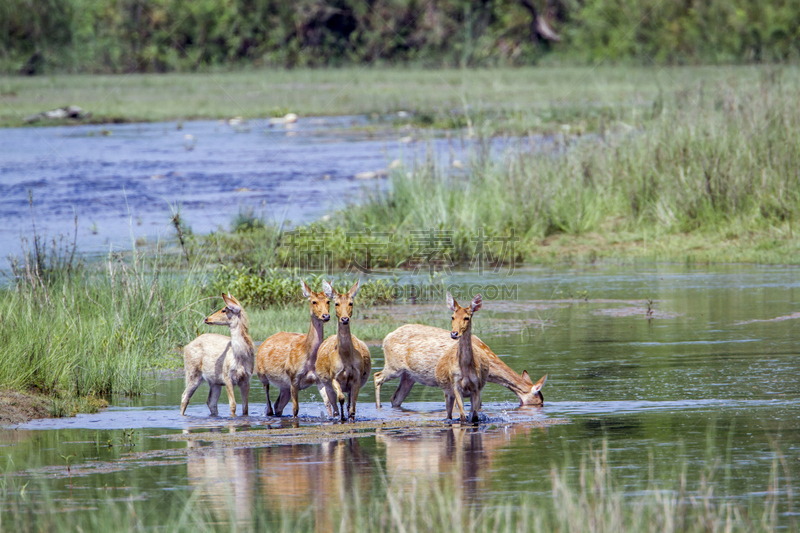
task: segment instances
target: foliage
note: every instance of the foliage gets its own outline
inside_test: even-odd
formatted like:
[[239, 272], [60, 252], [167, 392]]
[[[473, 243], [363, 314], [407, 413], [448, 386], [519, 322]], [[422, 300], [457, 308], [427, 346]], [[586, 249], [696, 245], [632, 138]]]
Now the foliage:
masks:
[[[212, 290], [217, 293], [228, 292], [235, 295], [243, 304], [265, 308], [270, 306], [295, 305], [306, 302], [300, 288], [300, 280], [304, 281], [315, 291], [322, 291], [322, 274], [302, 276], [296, 272], [288, 273], [270, 269], [259, 274], [248, 268], [230, 268], [224, 265], [215, 270]], [[369, 306], [395, 302], [392, 282], [383, 279], [362, 282], [358, 295], [359, 305]], [[348, 279], [333, 281], [333, 287], [340, 292], [349, 291]]]
[[0, 58], [7, 71], [142, 72], [188, 71], [235, 62], [260, 66], [337, 66], [356, 63], [413, 63], [427, 65], [486, 66], [532, 64], [549, 56], [590, 61], [634, 61], [645, 64], [715, 63], [795, 60], [798, 56], [800, 5], [796, 0], [781, 0], [766, 4], [752, 0], [693, 2], [661, 2], [657, 0], [562, 0], [533, 2], [564, 38], [553, 46], [538, 42], [531, 33], [531, 16], [520, 1], [505, 0], [474, 2], [466, 0], [383, 0], [367, 3], [354, 0], [280, 2], [276, 0], [49, 0], [6, 0], [0, 4]]

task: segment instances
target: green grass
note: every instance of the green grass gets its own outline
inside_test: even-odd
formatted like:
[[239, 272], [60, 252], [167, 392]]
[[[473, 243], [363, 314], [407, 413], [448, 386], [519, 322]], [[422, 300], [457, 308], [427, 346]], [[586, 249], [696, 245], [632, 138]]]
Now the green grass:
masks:
[[[216, 71], [194, 74], [64, 75], [33, 77], [0, 76], [0, 126], [22, 126], [26, 116], [66, 105], [77, 105], [92, 113], [91, 121], [156, 121], [200, 119], [262, 118], [291, 111], [304, 116], [394, 113], [403, 110], [417, 114], [395, 125], [409, 123], [419, 126], [459, 127], [470, 123], [488, 131], [555, 131], [563, 124], [571, 124], [574, 131], [595, 131], [602, 125], [621, 121], [634, 127], [647, 118], [660, 94], [701, 87], [709, 89], [733, 79], [745, 84], [757, 83], [762, 73], [774, 67], [679, 67], [651, 68], [605, 67], [559, 67], [476, 69], [411, 69], [405, 68], [279, 69]], [[785, 68], [785, 84], [797, 83], [798, 68]]]
[[68, 402], [76, 398], [114, 393], [139, 394], [148, 388], [150, 370], [167, 362], [178, 345], [192, 339], [197, 333], [197, 317], [192, 314], [206, 295], [201, 282], [197, 282], [192, 272], [181, 275], [159, 273], [159, 260], [140, 257], [134, 252], [134, 259], [128, 262], [112, 254], [102, 263], [69, 270], [64, 262], [55, 261], [56, 267], [48, 260], [38, 266], [34, 256], [27, 256], [14, 270], [17, 278], [13, 284], [0, 289], [0, 340], [4, 347], [4, 363], [0, 367], [0, 388], [43, 393], [62, 403], [53, 407], [55, 414], [75, 411]]
[[[708, 87], [701, 85], [661, 96], [644, 127], [627, 132], [606, 132], [599, 138], [588, 139], [566, 135], [557, 138], [558, 152], [530, 153], [515, 148], [500, 158], [486, 158], [475, 152], [467, 175], [447, 173], [437, 166], [425, 165], [411, 173], [397, 172], [391, 176], [391, 192], [377, 195], [332, 217], [332, 225], [351, 231], [368, 228], [393, 234], [397, 240], [416, 230], [444, 229], [459, 241], [473, 242], [481, 232], [493, 239], [514, 235], [523, 259], [545, 260], [554, 252], [551, 243], [566, 240], [584, 260], [620, 256], [661, 260], [668, 259], [779, 261], [797, 262], [795, 233], [800, 206], [800, 91], [777, 70], [751, 82], [740, 78]], [[575, 243], [582, 239], [590, 244], [582, 250]]]
[[676, 465], [676, 472], [665, 480], [619, 478], [610, 466], [607, 449], [599, 452], [589, 451], [579, 466], [569, 465], [569, 459], [551, 469], [550, 479], [541, 479], [541, 492], [510, 495], [468, 493], [448, 477], [430, 481], [402, 478], [388, 480], [385, 475], [372, 487], [361, 486], [357, 481], [342, 488], [332, 505], [293, 510], [288, 506], [266, 506], [261, 498], [246, 491], [235, 497], [231, 490], [225, 501], [210, 506], [203, 499], [203, 490], [184, 496], [179, 490], [164, 494], [163, 513], [148, 512], [147, 496], [127, 487], [118, 499], [108, 487], [86, 503], [83, 491], [74, 496], [51, 491], [45, 478], [28, 479], [7, 474], [0, 478], [1, 521], [10, 530], [19, 532], [75, 530], [84, 531], [139, 531], [154, 530], [203, 532], [230, 531], [487, 531], [510, 532], [543, 531], [628, 531], [662, 533], [683, 532], [751, 532], [798, 531], [793, 517], [781, 516], [778, 499], [788, 480], [782, 477], [777, 456], [771, 473], [764, 473], [764, 487], [754, 487], [748, 498], [729, 498], [714, 477], [720, 467], [711, 463], [702, 468], [699, 484], [688, 483], [687, 468]]

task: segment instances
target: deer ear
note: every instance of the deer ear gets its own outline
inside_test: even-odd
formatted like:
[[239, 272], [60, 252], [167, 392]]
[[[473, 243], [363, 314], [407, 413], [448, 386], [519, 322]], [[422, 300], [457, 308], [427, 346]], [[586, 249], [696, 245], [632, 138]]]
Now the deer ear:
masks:
[[533, 386], [532, 391], [533, 393], [540, 391], [546, 382], [547, 378], [547, 374], [546, 374]]
[[446, 294], [448, 308], [452, 311], [455, 311], [457, 307], [457, 303], [450, 292], [448, 291]]
[[482, 307], [482, 298], [480, 294], [477, 294], [473, 299], [471, 303], [471, 312], [474, 313]]
[[334, 299], [335, 292], [331, 285], [328, 281], [324, 280], [322, 282], [323, 291], [326, 296], [330, 299]]
[[527, 372], [527, 370], [524, 370], [522, 374], [522, 377], [524, 381], [528, 384], [533, 385], [533, 383], [529, 376], [529, 375]]
[[304, 280], [301, 280], [300, 283], [301, 283], [301, 287], [302, 293], [305, 298], [309, 298], [311, 294], [311, 291], [307, 284], [306, 284]]
[[350, 290], [349, 293], [350, 298], [354, 298], [358, 292], [360, 288], [361, 284], [361, 280], [362, 279], [358, 278]]
[[228, 308], [238, 314], [242, 311], [241, 305], [236, 299], [229, 294], [224, 294], [223, 292], [222, 297]]

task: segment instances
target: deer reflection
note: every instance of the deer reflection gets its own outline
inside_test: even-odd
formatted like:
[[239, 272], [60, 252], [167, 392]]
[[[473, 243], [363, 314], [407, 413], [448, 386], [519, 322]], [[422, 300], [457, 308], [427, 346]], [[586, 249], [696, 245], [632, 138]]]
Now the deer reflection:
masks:
[[266, 506], [283, 509], [291, 514], [309, 509], [313, 512], [316, 531], [325, 532], [334, 530], [334, 511], [352, 509], [353, 505], [344, 505], [365, 493], [371, 482], [372, 460], [362, 449], [359, 439], [352, 438], [326, 442], [319, 444], [305, 444], [269, 447], [258, 450], [260, 493]]
[[[219, 443], [204, 446], [190, 440], [187, 445], [191, 450], [187, 456], [187, 473], [190, 486], [200, 493], [199, 497], [205, 507], [214, 514], [221, 517], [233, 516], [237, 522], [250, 521], [254, 482], [253, 475], [256, 469], [255, 450], [244, 448], [232, 448]], [[233, 434], [237, 429], [230, 425], [229, 430]], [[220, 428], [214, 428], [211, 432], [219, 432]], [[189, 434], [189, 429], [183, 432]]]
[[518, 436], [529, 434], [531, 427], [514, 426], [483, 432], [476, 428], [454, 426], [441, 431], [397, 432], [382, 432], [377, 435], [377, 441], [385, 447], [386, 472], [390, 486], [395, 490], [412, 489], [423, 483], [430, 485], [438, 481], [452, 487], [461, 498], [473, 499], [490, 486], [491, 478], [488, 473], [498, 450], [507, 446]]
[[490, 487], [492, 466], [500, 450], [530, 433], [531, 427], [515, 426], [493, 429], [454, 426], [446, 429], [408, 429], [377, 430], [375, 448], [369, 438], [351, 438], [311, 444], [268, 445], [255, 449], [235, 449], [190, 443], [189, 464], [189, 482], [202, 492], [202, 501], [217, 514], [230, 513], [232, 505], [238, 522], [252, 518], [251, 505], [291, 516], [310, 512], [316, 532], [327, 532], [341, 529], [354, 522], [352, 514], [365, 502], [375, 497], [373, 490], [411, 493], [415, 490], [427, 490], [431, 487], [451, 488], [467, 502], [476, 500]]

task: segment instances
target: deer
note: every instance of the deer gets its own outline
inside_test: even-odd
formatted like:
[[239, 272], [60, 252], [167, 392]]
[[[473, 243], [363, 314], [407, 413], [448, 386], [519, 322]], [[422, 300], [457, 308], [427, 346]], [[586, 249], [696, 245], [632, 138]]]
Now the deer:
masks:
[[207, 404], [212, 416], [218, 416], [217, 406], [222, 386], [226, 387], [232, 417], [236, 417], [236, 401], [234, 393], [234, 386], [240, 386], [243, 416], [249, 415], [248, 398], [250, 381], [254, 365], [254, 344], [248, 332], [248, 317], [239, 301], [229, 294], [221, 294], [226, 307], [205, 318], [204, 323], [209, 325], [228, 326], [230, 330], [230, 337], [214, 333], [206, 333], [199, 336], [184, 347], [184, 366], [186, 387], [181, 398], [181, 416], [185, 415], [186, 409], [192, 396], [203, 381], [208, 382], [210, 389]]
[[316, 383], [317, 379], [315, 370], [319, 348], [324, 338], [323, 333], [324, 324], [330, 320], [328, 298], [324, 292], [313, 292], [305, 282], [301, 280], [302, 295], [309, 301], [311, 323], [307, 334], [280, 332], [271, 336], [260, 345], [256, 357], [255, 366], [257, 375], [264, 387], [267, 401], [264, 416], [273, 416], [273, 407], [270, 402], [269, 391], [270, 382], [281, 390], [274, 403], [274, 414], [280, 416], [291, 397], [294, 418], [298, 417], [299, 409], [298, 392]]
[[444, 393], [447, 418], [452, 420], [453, 404], [457, 405], [462, 423], [466, 422], [466, 415], [464, 410], [463, 397], [469, 397], [471, 401], [471, 410], [470, 419], [472, 423], [478, 423], [481, 404], [481, 393], [488, 377], [490, 355], [479, 345], [473, 346], [471, 317], [482, 307], [482, 298], [480, 294], [476, 295], [467, 307], [461, 307], [448, 290], [447, 295], [447, 305], [453, 312], [451, 323], [451, 338], [459, 341], [447, 349], [437, 363], [434, 374], [437, 383]]
[[350, 324], [354, 299], [360, 287], [360, 280], [357, 280], [347, 293], [340, 294], [334, 290], [330, 283], [323, 281], [323, 292], [333, 301], [337, 318], [337, 334], [327, 338], [318, 349], [316, 371], [320, 393], [330, 416], [337, 416], [341, 407], [341, 420], [345, 422], [344, 393], [348, 394], [347, 401], [349, 420], [355, 420], [356, 402], [359, 390], [366, 384], [371, 368], [371, 361], [369, 349], [365, 343], [350, 333]]
[[[384, 368], [374, 374], [376, 408], [381, 409], [380, 389], [383, 382], [400, 377], [400, 384], [391, 398], [391, 405], [395, 408], [399, 407], [408, 395], [415, 383], [433, 387], [438, 386], [435, 379], [435, 368], [444, 352], [454, 344], [449, 332], [441, 328], [417, 324], [405, 324], [386, 336], [383, 342]], [[517, 395], [520, 401], [520, 406], [542, 406], [544, 401], [541, 390], [547, 380], [547, 373], [534, 385], [526, 370], [520, 375], [509, 367], [477, 336], [472, 335], [473, 348], [478, 346], [489, 354], [489, 370], [487, 381], [507, 388]]]

